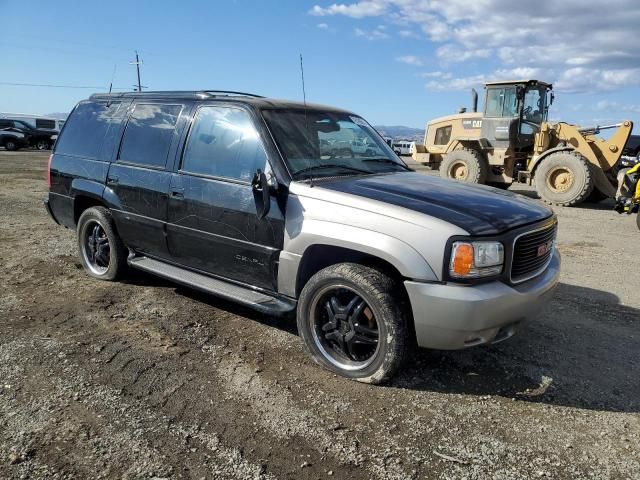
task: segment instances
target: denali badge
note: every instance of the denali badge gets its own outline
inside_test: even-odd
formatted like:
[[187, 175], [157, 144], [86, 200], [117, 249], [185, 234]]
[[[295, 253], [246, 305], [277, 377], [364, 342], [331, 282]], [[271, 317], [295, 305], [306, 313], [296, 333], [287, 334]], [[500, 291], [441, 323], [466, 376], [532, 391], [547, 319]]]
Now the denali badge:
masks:
[[537, 254], [538, 257], [544, 256], [546, 254], [550, 251], [553, 245], [553, 241], [549, 241], [548, 243], [542, 244], [538, 247]]

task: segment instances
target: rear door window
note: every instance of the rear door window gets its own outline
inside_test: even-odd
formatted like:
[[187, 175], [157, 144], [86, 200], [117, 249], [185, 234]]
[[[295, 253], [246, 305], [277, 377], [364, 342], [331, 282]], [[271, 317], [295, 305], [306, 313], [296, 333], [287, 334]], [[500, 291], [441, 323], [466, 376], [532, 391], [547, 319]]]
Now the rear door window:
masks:
[[121, 145], [118, 160], [125, 162], [159, 168], [165, 167], [169, 150], [174, 134], [177, 121], [183, 106], [179, 104], [146, 104], [138, 103], [131, 114], [125, 130]]
[[204, 106], [198, 110], [196, 117], [185, 148], [182, 165], [182, 171], [214, 177], [226, 178], [246, 182], [250, 182], [258, 169], [264, 169], [267, 161], [266, 155], [249, 113], [242, 109], [232, 107]]
[[116, 139], [114, 134], [120, 127], [125, 112], [120, 102], [103, 103], [99, 102], [86, 102], [78, 105], [67, 120], [64, 131], [56, 143], [56, 153], [68, 155], [74, 155], [94, 159], [108, 160]]

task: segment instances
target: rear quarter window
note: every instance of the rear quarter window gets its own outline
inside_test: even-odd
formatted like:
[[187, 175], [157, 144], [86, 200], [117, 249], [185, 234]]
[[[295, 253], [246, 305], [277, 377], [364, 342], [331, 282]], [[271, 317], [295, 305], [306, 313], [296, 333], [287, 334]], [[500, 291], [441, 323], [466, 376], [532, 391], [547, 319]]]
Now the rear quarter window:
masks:
[[78, 156], [101, 160], [108, 160], [117, 139], [117, 133], [122, 122], [125, 108], [118, 102], [105, 103], [97, 102], [85, 102], [78, 105], [67, 120], [64, 130], [56, 143], [56, 153], [61, 154]]

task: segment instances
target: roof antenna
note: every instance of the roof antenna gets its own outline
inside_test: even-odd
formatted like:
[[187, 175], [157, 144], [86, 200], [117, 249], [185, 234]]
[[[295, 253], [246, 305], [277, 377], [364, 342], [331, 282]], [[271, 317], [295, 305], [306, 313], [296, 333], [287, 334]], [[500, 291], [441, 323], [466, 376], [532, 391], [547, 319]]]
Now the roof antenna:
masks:
[[304, 76], [303, 61], [302, 53], [301, 55], [300, 53], [300, 64], [301, 76], [302, 84], [303, 98], [305, 114], [305, 126], [307, 130], [307, 134], [308, 132], [307, 111], [306, 97], [305, 82]]
[[117, 64], [114, 64], [113, 73], [112, 71], [112, 76], [109, 88], [109, 94], [113, 93], [112, 92], [112, 87], [115, 76]]
[[[307, 115], [306, 93], [305, 86], [304, 74], [303, 63], [303, 57], [300, 53], [300, 62], [301, 78], [302, 84], [303, 98], [305, 118], [305, 136], [309, 136], [309, 129]], [[313, 177], [310, 180], [310, 187], [313, 187]], [[308, 139], [310, 144], [312, 142]]]

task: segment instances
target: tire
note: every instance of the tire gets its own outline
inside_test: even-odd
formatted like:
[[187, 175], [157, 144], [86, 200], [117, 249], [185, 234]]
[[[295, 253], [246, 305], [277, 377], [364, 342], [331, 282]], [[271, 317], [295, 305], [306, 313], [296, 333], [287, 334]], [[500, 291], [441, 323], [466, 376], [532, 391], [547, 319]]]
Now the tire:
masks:
[[440, 177], [455, 180], [466, 183], [481, 184], [485, 183], [488, 173], [488, 164], [475, 149], [463, 148], [452, 151], [446, 154], [443, 159], [440, 166]]
[[[305, 286], [298, 301], [297, 316], [298, 330], [307, 351], [316, 363], [337, 374], [364, 383], [379, 384], [388, 381], [397, 371], [407, 356], [411, 343], [409, 318], [395, 294], [398, 290], [397, 284], [389, 277], [376, 269], [353, 263], [342, 263], [325, 268], [314, 275]], [[353, 340], [353, 344], [348, 344], [350, 336]], [[357, 338], [363, 338], [359, 344]]]
[[636, 217], [636, 223], [639, 230], [640, 230], [640, 211], [639, 211]]
[[7, 139], [4, 143], [4, 146], [7, 151], [17, 151], [19, 147], [18, 146], [17, 142], [11, 139]]
[[[127, 250], [117, 233], [109, 210], [103, 207], [93, 207], [84, 211], [79, 218], [77, 228], [77, 238], [80, 260], [86, 272], [92, 277], [108, 281], [113, 281], [122, 276], [127, 269]], [[91, 249], [93, 243], [95, 250]]]
[[561, 151], [550, 154], [535, 170], [535, 177], [536, 189], [542, 200], [549, 204], [563, 206], [574, 206], [586, 200], [594, 189], [594, 183], [590, 166], [586, 159], [578, 153], [573, 151]]
[[50, 142], [46, 140], [38, 140], [35, 145], [36, 149], [39, 150], [48, 150], [50, 147]]
[[585, 202], [592, 203], [598, 203], [609, 197], [601, 192], [595, 185], [592, 191], [586, 199]]

